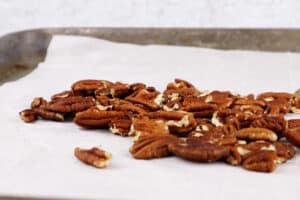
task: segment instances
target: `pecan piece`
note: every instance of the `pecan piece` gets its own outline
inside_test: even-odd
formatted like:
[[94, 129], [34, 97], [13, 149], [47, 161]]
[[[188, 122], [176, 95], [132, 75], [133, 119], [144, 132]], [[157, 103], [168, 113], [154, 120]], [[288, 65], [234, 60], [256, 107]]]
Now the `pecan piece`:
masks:
[[28, 123], [33, 122], [37, 120], [37, 116], [35, 112], [33, 111], [35, 110], [30, 109], [26, 109], [24, 110], [20, 112], [19, 111], [19, 115], [20, 117], [23, 121]]
[[64, 115], [58, 112], [49, 111], [42, 108], [33, 108], [33, 110], [36, 114], [38, 116], [44, 119], [49, 120], [60, 121], [64, 121]]
[[250, 126], [253, 127], [260, 128], [264, 128], [269, 129], [273, 131], [280, 136], [284, 133], [285, 129], [286, 129], [287, 123], [283, 116], [282, 115], [274, 116], [272, 116], [264, 115], [256, 119], [252, 122]]
[[132, 122], [132, 120], [130, 119], [115, 119], [111, 120], [111, 122], [109, 126], [109, 130], [113, 133], [117, 135], [124, 136], [128, 136], [128, 132], [129, 133]]
[[109, 123], [114, 119], [120, 119], [124, 118], [125, 115], [124, 112], [114, 111], [107, 111], [94, 109], [90, 109], [85, 111], [76, 113], [74, 120], [74, 122], [80, 126], [87, 128], [103, 128], [108, 127]]
[[284, 134], [284, 135], [289, 142], [294, 145], [298, 147], [299, 149], [300, 147], [300, 127], [295, 127], [297, 128], [291, 128], [286, 130]]
[[262, 128], [244, 128], [235, 132], [236, 137], [240, 139], [251, 140], [259, 140], [274, 141], [272, 142], [277, 141], [278, 138], [276, 134], [272, 131], [268, 129]]
[[72, 90], [75, 95], [80, 95], [85, 96], [90, 95], [94, 95], [95, 90], [103, 88], [108, 88], [112, 83], [108, 81], [104, 80], [82, 80], [75, 82], [72, 86]]
[[47, 102], [44, 98], [40, 97], [38, 97], [34, 98], [34, 99], [31, 103], [31, 108], [38, 108], [47, 104]]
[[213, 162], [221, 159], [228, 156], [229, 154], [229, 148], [225, 146], [221, 146], [216, 144], [204, 143], [200, 141], [194, 140], [188, 140], [186, 141], [182, 141], [174, 143], [172, 143], [168, 146], [170, 151], [175, 155], [184, 159], [193, 161], [206, 162]]
[[158, 110], [161, 106], [162, 108], [163, 99], [164, 101], [162, 94], [158, 94], [160, 93], [155, 90], [156, 89], [152, 90], [146, 89], [142, 89], [126, 97], [125, 99], [130, 102], [135, 103], [141, 104], [152, 110]]
[[74, 155], [82, 162], [95, 167], [98, 168], [103, 168], [107, 166], [112, 157], [112, 156], [110, 153], [98, 148], [94, 147], [90, 149], [84, 149], [77, 147], [76, 147], [74, 151]]
[[137, 139], [141, 136], [150, 135], [164, 135], [169, 134], [168, 126], [163, 121], [159, 120], [151, 120], [147, 118], [143, 117], [145, 118], [138, 118], [134, 119], [130, 128], [130, 132], [127, 134], [131, 136], [136, 136], [136, 140]]
[[277, 157], [275, 152], [271, 151], [260, 151], [258, 152], [250, 155], [244, 160], [242, 164], [243, 168], [247, 169], [248, 170], [262, 172], [271, 172], [275, 170], [277, 166], [275, 162], [275, 161]]
[[295, 156], [296, 152], [295, 148], [290, 144], [289, 143], [275, 142], [274, 144], [276, 151], [277, 155], [276, 164], [280, 164], [285, 162], [290, 159], [291, 159]]
[[165, 157], [169, 155], [170, 155], [170, 153], [168, 149], [168, 145], [175, 142], [179, 140], [177, 137], [169, 134], [164, 134], [166, 135], [148, 135], [139, 137], [139, 138], [133, 145], [130, 149], [130, 152], [134, 158], [139, 159], [149, 159]]
[[68, 97], [55, 100], [50, 102], [40, 107], [50, 111], [57, 112], [65, 113], [76, 112], [82, 111], [87, 109], [91, 107], [96, 105], [96, 103], [93, 97], [88, 97], [74, 96], [70, 96], [72, 97]]
[[196, 121], [191, 113], [179, 111], [159, 111], [155, 112], [151, 112], [146, 115], [151, 119], [162, 120], [166, 122], [171, 133], [179, 135], [184, 136], [186, 135], [196, 127]]
[[56, 100], [69, 97], [74, 96], [73, 92], [71, 91], [64, 91], [59, 93], [58, 93], [51, 96], [51, 100]]
[[288, 129], [291, 129], [300, 127], [300, 119], [292, 119], [288, 120]]

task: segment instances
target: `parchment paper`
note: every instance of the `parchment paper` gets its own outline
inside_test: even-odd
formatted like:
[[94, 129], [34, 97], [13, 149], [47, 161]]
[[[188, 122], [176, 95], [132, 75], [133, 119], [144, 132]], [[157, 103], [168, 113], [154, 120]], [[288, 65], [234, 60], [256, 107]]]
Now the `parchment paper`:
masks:
[[[286, 199], [292, 200], [300, 199], [300, 160], [299, 151], [295, 158], [286, 164], [282, 165], [272, 174], [250, 172], [238, 167], [233, 167], [222, 163], [202, 164], [185, 161], [174, 157], [146, 161], [133, 159], [128, 150], [132, 143], [132, 139], [114, 135], [105, 130], [84, 130], [70, 122], [52, 122], [40, 120], [33, 124], [23, 123], [18, 116], [19, 111], [29, 106], [31, 101], [34, 97], [41, 96], [49, 98], [53, 94], [70, 88], [72, 83], [80, 79], [105, 79], [113, 81], [136, 82], [144, 82], [161, 90], [176, 77], [189, 80], [200, 89], [225, 89], [243, 93], [258, 93], [264, 91], [287, 91], [292, 92], [300, 87], [300, 54], [290, 53], [271, 53], [240, 51], [226, 51], [186, 47], [164, 46], [140, 46], [129, 44], [122, 44], [84, 37], [56, 36], [51, 42], [45, 62], [39, 65], [37, 69], [27, 76], [17, 81], [7, 83], [0, 87], [0, 108], [1, 112], [0, 119], [1, 124], [0, 139], [0, 194], [80, 198], [113, 199], [250, 199], [279, 200]], [[73, 151], [76, 146], [85, 147], [100, 146], [113, 154], [113, 159], [107, 169], [96, 169], [83, 164], [73, 156]]]

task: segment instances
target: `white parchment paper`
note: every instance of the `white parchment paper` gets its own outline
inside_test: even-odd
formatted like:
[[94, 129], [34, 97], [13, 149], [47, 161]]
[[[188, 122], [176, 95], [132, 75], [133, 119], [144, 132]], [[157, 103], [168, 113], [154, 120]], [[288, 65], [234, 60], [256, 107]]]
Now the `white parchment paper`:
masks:
[[[128, 151], [132, 143], [131, 138], [125, 138], [114, 135], [105, 130], [84, 130], [72, 123], [68, 122], [59, 123], [40, 120], [33, 124], [23, 123], [18, 116], [19, 111], [29, 106], [32, 99], [37, 96], [42, 96], [48, 98], [53, 94], [70, 88], [72, 83], [80, 79], [105, 79], [113, 81], [136, 82], [144, 82], [161, 90], [176, 77], [189, 80], [200, 89], [225, 89], [243, 93], [258, 93], [264, 91], [287, 91], [292, 92], [300, 87], [300, 54], [292, 53], [272, 53], [241, 51], [226, 51], [186, 47], [121, 44], [95, 39], [82, 37], [56, 36], [51, 42], [45, 62], [39, 65], [37, 69], [25, 77], [17, 81], [7, 83], [0, 87], [0, 108], [1, 112], [0, 119], [1, 126], [0, 137], [0, 194], [44, 196], [59, 197], [109, 199], [250, 199], [287, 199], [292, 200], [300, 199], [300, 160], [299, 151], [297, 156], [286, 164], [282, 165], [272, 174], [250, 172], [238, 167], [233, 167], [223, 163], [201, 164], [186, 161], [173, 157], [147, 161], [133, 159]], [[73, 151], [76, 146], [85, 147], [100, 146], [113, 154], [113, 160], [107, 169], [97, 169], [84, 165], [73, 156]]]

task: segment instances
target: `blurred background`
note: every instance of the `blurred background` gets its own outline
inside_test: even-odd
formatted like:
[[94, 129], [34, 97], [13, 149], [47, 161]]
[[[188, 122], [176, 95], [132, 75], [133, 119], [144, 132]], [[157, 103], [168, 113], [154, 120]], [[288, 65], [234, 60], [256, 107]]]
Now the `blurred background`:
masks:
[[114, 27], [197, 27], [253, 28], [296, 28], [300, 27], [300, 0], [195, 0], [48, 0], [44, 1], [38, 0], [0, 0], [0, 35], [15, 31], [34, 28], [45, 27], [81, 26]]

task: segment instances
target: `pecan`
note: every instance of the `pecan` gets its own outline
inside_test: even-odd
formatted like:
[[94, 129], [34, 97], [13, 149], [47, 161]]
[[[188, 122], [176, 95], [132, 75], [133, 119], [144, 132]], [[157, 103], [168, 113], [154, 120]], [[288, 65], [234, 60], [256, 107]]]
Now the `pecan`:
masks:
[[300, 127], [300, 119], [291, 119], [289, 120], [288, 121], [288, 129], [292, 129], [295, 128]]
[[264, 172], [271, 172], [275, 170], [277, 166], [275, 162], [275, 161], [277, 157], [275, 152], [271, 151], [266, 151], [264, 150], [250, 155], [243, 161], [242, 165], [245, 169], [253, 171]]
[[33, 110], [37, 116], [38, 116], [44, 119], [58, 121], [64, 121], [64, 115], [58, 112], [49, 111], [42, 108], [33, 108]]
[[284, 134], [284, 135], [289, 142], [294, 145], [298, 147], [299, 149], [300, 147], [300, 127], [295, 127], [297, 128], [291, 128], [286, 130]]
[[287, 123], [283, 116], [282, 115], [274, 116], [273, 116], [264, 115], [256, 119], [252, 122], [250, 126], [252, 127], [263, 128], [269, 129], [273, 131], [280, 136], [284, 133], [285, 129], [286, 129]]
[[130, 90], [130, 86], [128, 84], [120, 83], [122, 82], [117, 82], [113, 84], [110, 87], [110, 93], [112, 97], [116, 97], [119, 98], [123, 97], [128, 94], [129, 90]]
[[157, 135], [152, 135], [142, 136], [136, 141], [130, 149], [130, 152], [134, 158], [139, 159], [150, 159], [164, 157], [165, 157], [171, 154], [170, 153], [168, 149], [168, 145], [175, 142], [179, 140], [178, 138], [172, 135], [168, 134], [163, 135], [159, 135], [155, 134]]
[[74, 96], [70, 96], [72, 97], [68, 97], [59, 99], [49, 102], [41, 107], [44, 108], [44, 109], [55, 112], [68, 113], [73, 112], [77, 112], [85, 110], [91, 107], [96, 105], [96, 103], [93, 97], [88, 97]]
[[31, 109], [26, 109], [20, 112], [19, 113], [21, 119], [25, 122], [29, 123], [37, 120], [37, 116], [35, 112]]
[[268, 129], [262, 128], [244, 128], [235, 132], [236, 137], [240, 139], [251, 140], [260, 140], [273, 141], [277, 141], [278, 138], [276, 134], [272, 131]]
[[74, 155], [81, 161], [89, 165], [93, 166], [97, 168], [103, 168], [107, 166], [112, 157], [112, 156], [110, 153], [98, 148], [94, 147], [90, 149], [84, 149], [77, 147], [76, 147], [74, 151]]
[[202, 130], [197, 129], [191, 133], [187, 139], [188, 140], [194, 139], [197, 140], [201, 141], [205, 143], [208, 143], [222, 145], [231, 145], [235, 144], [237, 140], [234, 134], [227, 134], [221, 129], [223, 128], [216, 128], [216, 127], [210, 130]]
[[276, 99], [284, 99], [288, 101], [294, 96], [290, 93], [282, 92], [265, 92], [263, 93], [262, 93], [257, 96], [257, 100], [262, 100], [266, 102], [270, 102], [275, 100]]
[[82, 80], [75, 82], [72, 86], [72, 90], [75, 95], [82, 95], [84, 96], [89, 95], [93, 95], [95, 91], [95, 90], [103, 88], [108, 88], [112, 83], [108, 81], [104, 80]]
[[146, 89], [142, 89], [126, 97], [125, 99], [133, 103], [136, 103], [141, 104], [147, 107], [152, 110], [156, 110], [162, 107], [163, 99], [162, 94], [158, 94], [160, 93], [156, 91], [150, 91]]
[[69, 97], [74, 96], [73, 92], [71, 91], [64, 91], [59, 93], [58, 93], [51, 96], [51, 100], [56, 100]]
[[204, 102], [218, 105], [221, 108], [226, 108], [230, 107], [232, 103], [233, 103], [235, 98], [233, 94], [228, 91], [212, 91], [207, 94], [203, 96], [202, 94], [201, 97], [202, 98], [204, 99]]
[[285, 162], [290, 159], [291, 159], [295, 156], [296, 152], [296, 151], [293, 146], [293, 145], [286, 143], [279, 142], [275, 142], [274, 145], [276, 150], [277, 156], [276, 164], [280, 164]]
[[216, 110], [217, 108], [218, 107], [214, 104], [207, 103], [200, 99], [201, 98], [191, 97], [187, 97], [189, 98], [185, 98], [183, 104], [183, 110], [193, 113], [195, 118], [200, 117], [211, 117]]
[[40, 97], [36, 97], [36, 99], [35, 97], [31, 104], [31, 108], [38, 108], [42, 106], [47, 104], [47, 102], [44, 98]]
[[228, 156], [229, 154], [229, 148], [225, 146], [221, 146], [216, 144], [204, 143], [200, 141], [194, 140], [188, 140], [186, 141], [181, 141], [174, 143], [169, 144], [169, 150], [175, 155], [184, 159], [191, 160], [191, 161], [208, 162], [213, 162], [221, 159]]
[[196, 127], [196, 122], [193, 116], [193, 114], [185, 112], [173, 111], [159, 111], [155, 112], [151, 112], [146, 115], [151, 119], [157, 119], [164, 120], [168, 126], [169, 129], [171, 133], [179, 135], [184, 136], [186, 135]]
[[138, 91], [142, 89], [145, 89], [146, 87], [147, 86], [143, 83], [134, 83], [129, 85], [130, 91], [132, 93]]
[[132, 116], [137, 115], [141, 116], [146, 114], [147, 112], [143, 107], [138, 105], [139, 104], [133, 104], [129, 102], [122, 102], [118, 103], [115, 103], [114, 106], [114, 110], [118, 111], [122, 111], [127, 113], [127, 115]]
[[184, 88], [195, 88], [192, 84], [187, 81], [184, 81], [186, 80], [176, 78], [174, 81], [174, 82], [168, 84], [167, 86], [167, 90], [173, 89], [177, 90], [175, 89]]
[[130, 128], [130, 132], [127, 134], [131, 136], [136, 136], [136, 140], [137, 139], [141, 136], [150, 135], [164, 135], [169, 134], [168, 125], [167, 127], [166, 123], [161, 120], [151, 120], [145, 117], [143, 118], [138, 118], [134, 119]]
[[115, 134], [123, 136], [128, 136], [128, 132], [129, 133], [132, 122], [132, 120], [130, 119], [114, 119], [112, 120], [111, 121], [111, 122], [109, 126], [110, 131]]
[[120, 119], [124, 118], [125, 115], [124, 112], [114, 111], [109, 111], [94, 109], [88, 109], [88, 110], [81, 112], [76, 113], [74, 120], [74, 122], [80, 126], [87, 128], [101, 128], [108, 127], [109, 123], [114, 119]]

